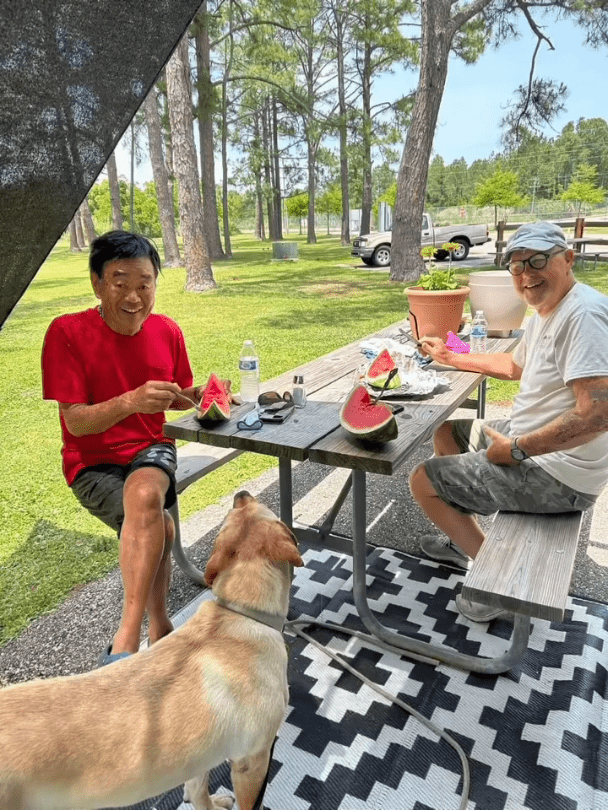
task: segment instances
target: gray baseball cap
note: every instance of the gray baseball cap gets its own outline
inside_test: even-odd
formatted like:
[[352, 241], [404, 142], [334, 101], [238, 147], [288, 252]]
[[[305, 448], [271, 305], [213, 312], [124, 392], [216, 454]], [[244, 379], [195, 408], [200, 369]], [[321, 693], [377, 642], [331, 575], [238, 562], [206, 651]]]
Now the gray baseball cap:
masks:
[[513, 252], [521, 250], [529, 250], [548, 251], [556, 247], [564, 249], [569, 249], [563, 230], [556, 224], [546, 221], [539, 221], [522, 225], [511, 237], [507, 243], [504, 254], [504, 261], [508, 260]]

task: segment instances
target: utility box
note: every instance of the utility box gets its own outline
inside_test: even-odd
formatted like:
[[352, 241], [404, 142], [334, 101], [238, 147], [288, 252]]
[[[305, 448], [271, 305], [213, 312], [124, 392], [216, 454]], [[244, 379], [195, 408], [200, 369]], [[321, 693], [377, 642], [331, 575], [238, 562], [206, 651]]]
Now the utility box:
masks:
[[272, 245], [273, 260], [285, 260], [298, 261], [298, 242], [274, 242]]

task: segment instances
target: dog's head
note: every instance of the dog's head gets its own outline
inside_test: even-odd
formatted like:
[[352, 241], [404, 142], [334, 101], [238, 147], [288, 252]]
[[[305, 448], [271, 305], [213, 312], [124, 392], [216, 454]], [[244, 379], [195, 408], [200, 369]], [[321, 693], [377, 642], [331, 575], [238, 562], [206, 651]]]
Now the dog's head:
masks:
[[218, 575], [238, 562], [247, 562], [259, 559], [274, 563], [289, 563], [297, 567], [303, 565], [295, 537], [286, 525], [278, 519], [272, 511], [258, 501], [245, 490], [235, 495], [232, 509], [224, 521], [215, 543], [213, 552], [205, 570], [205, 581], [210, 588]]

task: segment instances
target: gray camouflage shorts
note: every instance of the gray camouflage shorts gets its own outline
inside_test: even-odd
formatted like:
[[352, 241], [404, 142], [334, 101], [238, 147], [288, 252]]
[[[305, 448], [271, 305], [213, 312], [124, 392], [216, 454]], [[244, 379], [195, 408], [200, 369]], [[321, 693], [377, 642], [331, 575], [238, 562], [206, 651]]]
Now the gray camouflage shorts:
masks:
[[513, 511], [533, 513], [554, 513], [584, 510], [595, 504], [596, 496], [576, 491], [554, 478], [531, 459], [527, 459], [516, 466], [501, 466], [488, 461], [486, 451], [490, 443], [482, 429], [482, 425], [488, 425], [505, 436], [509, 435], [510, 420], [459, 419], [450, 421], [453, 437], [461, 451], [461, 455], [434, 457], [424, 463], [427, 475], [438, 495], [447, 503], [459, 511], [468, 514], [474, 513], [488, 515], [501, 511]]

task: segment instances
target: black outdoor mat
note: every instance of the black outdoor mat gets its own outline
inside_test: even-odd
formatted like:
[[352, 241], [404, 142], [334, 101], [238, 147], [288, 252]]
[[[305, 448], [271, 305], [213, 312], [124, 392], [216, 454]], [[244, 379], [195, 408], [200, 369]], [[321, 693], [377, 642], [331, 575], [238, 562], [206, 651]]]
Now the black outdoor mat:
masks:
[[[503, 676], [481, 676], [452, 668], [415, 662], [366, 647], [359, 640], [321, 629], [310, 629], [311, 636], [336, 651], [375, 682], [402, 699], [455, 737], [467, 754], [472, 772], [469, 810], [608, 810], [608, 695], [607, 680], [608, 606], [571, 598], [564, 624], [534, 620], [528, 652], [518, 666]], [[276, 744], [264, 804], [265, 810], [448, 810], [459, 807], [462, 778], [461, 764], [454, 750], [398, 707], [390, 704], [307, 642], [290, 636], [290, 704]], [[387, 627], [427, 640], [445, 643], [467, 653], [494, 655], [506, 649], [512, 626], [507, 620], [474, 626], [457, 613], [453, 599], [460, 588], [463, 572], [386, 549], [376, 549], [369, 557], [368, 590], [372, 609]], [[362, 630], [352, 600], [351, 559], [330, 552], [308, 551], [294, 581], [290, 618], [308, 616]], [[164, 797], [137, 805], [138, 810], [189, 810], [180, 787]], [[228, 763], [214, 770], [210, 783], [211, 792], [227, 793], [231, 787]]]

